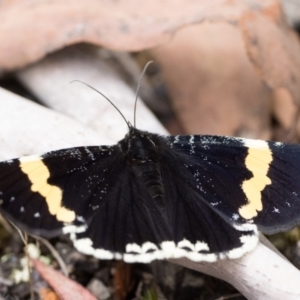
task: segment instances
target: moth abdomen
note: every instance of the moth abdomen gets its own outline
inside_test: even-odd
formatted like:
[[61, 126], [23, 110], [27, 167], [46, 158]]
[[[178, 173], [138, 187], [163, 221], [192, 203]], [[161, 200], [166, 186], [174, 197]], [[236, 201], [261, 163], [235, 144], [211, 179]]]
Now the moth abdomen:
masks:
[[153, 162], [154, 161], [146, 161], [143, 163], [139, 163], [138, 159], [135, 164], [132, 165], [132, 168], [133, 172], [138, 179], [142, 186], [146, 189], [148, 193], [151, 197], [153, 199], [159, 200], [159, 199], [163, 201], [164, 195], [164, 190], [163, 183], [160, 170], [158, 164]]

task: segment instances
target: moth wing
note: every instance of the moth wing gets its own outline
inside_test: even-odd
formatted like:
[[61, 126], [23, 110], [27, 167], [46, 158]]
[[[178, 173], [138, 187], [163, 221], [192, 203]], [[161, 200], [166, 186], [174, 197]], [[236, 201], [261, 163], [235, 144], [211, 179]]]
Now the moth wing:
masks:
[[[80, 251], [104, 259], [118, 258], [126, 252], [127, 261], [144, 261], [143, 252], [153, 252], [162, 241], [173, 238], [163, 212], [152, 204], [148, 196], [127, 168], [127, 162], [118, 147], [81, 147], [49, 152], [40, 156], [32, 156], [6, 161], [0, 163], [0, 185], [1, 213], [21, 229], [35, 235], [41, 235], [47, 237], [55, 236], [61, 233], [70, 234], [76, 248]], [[150, 260], [163, 257], [157, 251], [156, 256], [151, 255]], [[140, 253], [135, 252], [139, 245], [144, 245]]]
[[218, 136], [203, 136], [180, 136], [168, 138], [169, 144], [182, 159], [188, 174], [188, 180], [193, 188], [201, 197], [202, 201], [207, 203], [231, 222], [242, 224], [247, 222], [256, 224], [261, 231], [269, 234], [290, 229], [300, 223], [300, 146], [296, 145], [247, 139]]
[[93, 213], [93, 208], [98, 205], [95, 200], [98, 196], [101, 202], [101, 197], [109, 187], [111, 177], [116, 176], [117, 172], [114, 168], [108, 168], [114, 165], [118, 155], [112, 155], [119, 150], [115, 147], [93, 147], [80, 147], [54, 151], [38, 156], [31, 156], [0, 162], [0, 212], [21, 229], [33, 234], [48, 237], [57, 235], [63, 231], [81, 231], [85, 230]]
[[109, 259], [113, 258], [122, 259], [128, 262], [141, 262], [146, 263], [156, 259], [164, 259], [186, 257], [194, 261], [213, 261], [227, 257], [236, 258], [253, 249], [258, 241], [256, 226], [251, 224], [241, 226], [228, 222], [213, 209], [209, 205], [203, 204], [201, 210], [198, 210], [199, 195], [185, 183], [181, 176], [175, 176], [172, 167], [168, 164], [161, 162], [162, 177], [165, 194], [164, 203], [161, 203], [162, 199], [152, 198], [146, 191], [143, 185], [130, 169], [122, 173], [122, 181], [110, 193], [109, 198], [113, 201], [106, 201], [96, 212], [89, 227], [85, 232], [72, 234], [72, 238], [75, 246], [78, 250], [87, 254], [91, 254], [101, 259]]

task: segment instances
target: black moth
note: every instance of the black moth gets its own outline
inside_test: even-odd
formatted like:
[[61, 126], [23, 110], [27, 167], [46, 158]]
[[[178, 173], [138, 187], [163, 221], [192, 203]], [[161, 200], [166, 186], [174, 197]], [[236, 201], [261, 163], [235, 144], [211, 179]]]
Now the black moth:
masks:
[[224, 258], [237, 258], [254, 248], [258, 242], [257, 229], [267, 233], [273, 233], [291, 228], [299, 222], [300, 208], [300, 162], [299, 158], [300, 146], [294, 145], [230, 137], [193, 135], [187, 136], [161, 136], [139, 130], [129, 125], [129, 134], [115, 146], [81, 147], [49, 152], [39, 156], [29, 156], [0, 163], [0, 178], [1, 212], [21, 229], [33, 234], [49, 237], [62, 233], [69, 233], [78, 250], [102, 259], [123, 259], [128, 262], [149, 262], [155, 259], [186, 257], [194, 261], [213, 261]]
[[300, 145], [289, 144], [220, 136], [193, 135], [185, 136], [162, 136], [139, 130], [125, 120], [130, 130], [123, 140], [112, 146], [77, 147], [49, 152], [39, 156], [29, 156], [0, 163], [0, 210], [3, 215], [21, 229], [31, 234], [52, 237], [62, 233], [69, 234], [76, 248], [83, 253], [90, 254], [101, 259], [122, 259], [128, 262], [149, 262], [156, 259], [162, 259], [186, 257], [194, 261], [214, 261], [225, 258], [237, 258], [254, 249], [258, 242], [258, 230], [268, 234], [290, 229], [297, 225], [300, 219]]

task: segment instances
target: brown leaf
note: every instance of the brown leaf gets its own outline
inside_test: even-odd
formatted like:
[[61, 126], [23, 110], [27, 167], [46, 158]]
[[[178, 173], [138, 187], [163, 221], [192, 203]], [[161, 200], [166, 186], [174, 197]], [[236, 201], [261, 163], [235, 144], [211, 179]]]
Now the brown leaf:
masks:
[[31, 259], [33, 265], [43, 278], [56, 292], [62, 300], [72, 300], [76, 299], [89, 300], [97, 300], [90, 292], [80, 285], [72, 280], [63, 275], [59, 272], [46, 265], [39, 260]]
[[245, 52], [242, 36], [238, 28], [226, 23], [207, 23], [200, 25], [189, 26], [176, 33], [172, 41], [152, 51], [156, 59], [162, 66], [169, 91], [172, 97], [174, 109], [186, 133], [202, 133], [243, 136], [261, 138], [270, 138], [270, 110], [271, 94], [257, 75]]
[[274, 115], [276, 119], [280, 124], [283, 130], [287, 131], [286, 132], [290, 130], [293, 125], [297, 112], [297, 107], [293, 101], [291, 95], [286, 88], [278, 88], [274, 90], [274, 100], [273, 105]]
[[206, 21], [226, 20], [233, 23], [238, 21], [242, 13], [247, 11], [249, 6], [253, 7], [257, 12], [278, 1], [274, 0], [253, 0], [249, 1], [219, 0], [210, 1], [202, 0], [186, 0], [144, 1], [142, 6], [140, 0], [99, 1], [89, 0], [65, 1], [27, 0], [19, 1], [8, 0], [0, 2], [0, 18], [1, 22], [0, 31], [1, 40], [0, 47], [0, 70], [11, 70], [24, 66], [41, 58], [51, 52], [69, 45], [81, 42], [87, 42], [92, 43], [116, 50], [136, 51], [152, 47], [168, 40], [176, 30], [184, 25]]
[[[226, 23], [216, 22], [186, 27], [175, 34], [172, 41], [152, 51], [157, 60], [162, 64], [169, 90], [173, 100], [173, 107], [187, 133], [204, 133], [234, 135], [256, 138], [269, 139], [275, 135], [271, 131], [271, 107], [272, 103], [290, 106], [284, 94], [288, 93], [294, 101], [300, 101], [300, 44], [295, 32], [288, 27], [284, 20], [279, 2], [273, 1], [263, 9], [256, 9], [250, 1], [248, 11], [242, 11], [238, 23]], [[287, 127], [287, 120], [291, 117], [290, 109], [282, 110], [274, 109], [283, 126]], [[229, 21], [228, 16], [224, 15], [224, 20]], [[277, 101], [271, 101], [274, 94]], [[272, 91], [265, 87], [266, 82]], [[291, 119], [290, 126], [294, 123]]]
[[45, 289], [44, 287], [39, 289], [39, 295], [42, 300], [60, 300], [60, 299], [56, 293], [50, 289], [46, 288]]
[[244, 40], [249, 57], [265, 82], [273, 89], [279, 88], [283, 88], [287, 90], [295, 101], [300, 105], [300, 47], [299, 38], [294, 31], [289, 28], [283, 20], [281, 8], [279, 5], [275, 5], [262, 14], [250, 11], [242, 16], [240, 25], [244, 36]]

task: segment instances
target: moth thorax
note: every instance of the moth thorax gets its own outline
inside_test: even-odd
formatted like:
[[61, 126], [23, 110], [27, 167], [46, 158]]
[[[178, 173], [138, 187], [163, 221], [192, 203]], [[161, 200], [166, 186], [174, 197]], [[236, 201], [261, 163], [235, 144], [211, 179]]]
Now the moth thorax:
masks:
[[142, 164], [153, 161], [157, 160], [155, 156], [156, 152], [156, 150], [154, 146], [152, 141], [145, 137], [135, 136], [137, 137], [133, 137], [130, 141], [129, 154], [129, 158], [133, 163]]
[[160, 167], [159, 158], [155, 156], [155, 150], [153, 145], [147, 145], [147, 141], [144, 142], [142, 139], [134, 139], [132, 145], [132, 150], [130, 158], [130, 162], [132, 170], [139, 182], [142, 187], [147, 191], [151, 198], [162, 202], [164, 198], [164, 191], [163, 184]]

